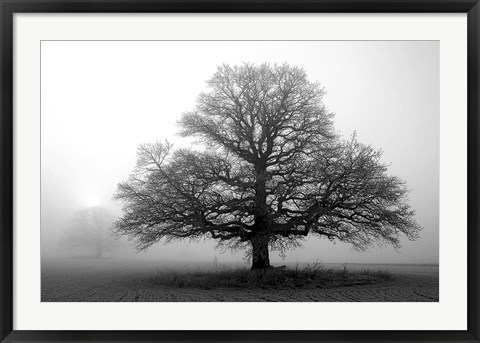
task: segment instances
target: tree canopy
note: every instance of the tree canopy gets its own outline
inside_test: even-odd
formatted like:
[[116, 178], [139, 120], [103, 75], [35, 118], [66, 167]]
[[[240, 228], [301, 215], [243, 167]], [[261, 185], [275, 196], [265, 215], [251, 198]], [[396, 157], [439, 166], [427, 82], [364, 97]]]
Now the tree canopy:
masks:
[[103, 207], [95, 206], [81, 209], [75, 212], [70, 219], [68, 226], [60, 240], [60, 244], [64, 249], [68, 249], [73, 254], [77, 254], [85, 256], [93, 256], [98, 258], [102, 258], [105, 251], [122, 245], [122, 243], [113, 236], [109, 229], [114, 219], [113, 215]]
[[343, 140], [333, 131], [333, 114], [328, 111], [322, 101], [324, 90], [318, 83], [309, 81], [304, 69], [287, 65], [255, 65], [246, 63], [240, 66], [221, 65], [207, 84], [209, 90], [199, 95], [196, 106], [191, 112], [183, 113], [179, 122], [181, 135], [197, 137], [206, 147], [202, 152], [192, 149], [175, 149], [167, 142], [144, 144], [139, 147], [136, 168], [128, 180], [119, 184], [115, 197], [124, 203], [124, 215], [114, 225], [114, 230], [135, 240], [139, 249], [144, 249], [164, 238], [168, 240], [207, 237], [218, 239], [220, 244], [233, 248], [245, 248], [252, 259], [252, 270], [270, 267], [268, 248], [281, 251], [298, 246], [299, 239], [308, 235], [314, 235], [336, 241], [351, 243], [355, 248], [363, 250], [375, 243], [388, 244], [399, 249], [401, 234], [414, 241], [421, 229], [414, 219], [414, 212], [408, 204], [406, 183], [399, 178], [387, 174], [387, 166], [381, 162], [381, 151], [360, 143], [354, 134], [349, 140]]

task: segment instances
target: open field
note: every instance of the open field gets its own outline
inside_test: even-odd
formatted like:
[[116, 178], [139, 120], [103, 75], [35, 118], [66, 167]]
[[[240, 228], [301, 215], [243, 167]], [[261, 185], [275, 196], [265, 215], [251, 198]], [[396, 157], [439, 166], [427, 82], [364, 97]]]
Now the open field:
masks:
[[[262, 302], [266, 301], [323, 302], [339, 301], [344, 302], [412, 302], [439, 301], [438, 265], [355, 264], [347, 264], [346, 269], [351, 272], [364, 270], [392, 272], [393, 280], [376, 283], [324, 289], [314, 288], [288, 289], [248, 288], [244, 289], [223, 287], [210, 289], [165, 286], [155, 282], [155, 278], [169, 271], [186, 272], [212, 269], [212, 263], [185, 264], [177, 262], [163, 262], [144, 260], [129, 260], [107, 259], [102, 260], [88, 259], [77, 259], [55, 260], [43, 260], [42, 267], [42, 283], [41, 300], [45, 302], [209, 302]], [[343, 269], [344, 264], [332, 264], [324, 263], [324, 268]], [[245, 266], [230, 265], [224, 268], [237, 268]], [[290, 269], [296, 266], [287, 264]]]

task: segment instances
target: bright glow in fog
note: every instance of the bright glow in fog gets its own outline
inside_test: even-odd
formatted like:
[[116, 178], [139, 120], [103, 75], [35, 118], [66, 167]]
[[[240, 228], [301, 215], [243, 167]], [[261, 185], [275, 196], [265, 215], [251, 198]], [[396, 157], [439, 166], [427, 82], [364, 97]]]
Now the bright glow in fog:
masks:
[[84, 197], [85, 199], [85, 207], [96, 207], [101, 205], [100, 199], [98, 196], [92, 195], [91, 194]]
[[[320, 82], [327, 92], [324, 100], [329, 110], [335, 113], [335, 128], [346, 138], [357, 130], [358, 140], [384, 150], [383, 161], [391, 164], [388, 172], [405, 180], [411, 190], [410, 201], [418, 223], [425, 228], [417, 242], [403, 241], [403, 247], [398, 254], [391, 247], [375, 248], [363, 253], [352, 251], [349, 245], [314, 238], [305, 240], [303, 248], [287, 253], [287, 261], [364, 262], [409, 263], [438, 263], [439, 105], [439, 47], [438, 42], [225, 42], [88, 42], [42, 41], [42, 254], [53, 255], [58, 251], [58, 238], [65, 229], [69, 218], [80, 208], [102, 205], [119, 216], [121, 204], [111, 200], [117, 184], [127, 179], [135, 164], [138, 144], [167, 139], [177, 147], [190, 145], [192, 140], [178, 138], [175, 123], [181, 113], [193, 109], [198, 94], [206, 89], [205, 83], [221, 63], [240, 64], [245, 61], [256, 63], [287, 63], [305, 68], [310, 80]], [[195, 243], [185, 242], [166, 245], [160, 243], [143, 253], [127, 252], [129, 257], [211, 261], [216, 255], [220, 261], [242, 260], [242, 253], [222, 254], [214, 248], [216, 242], [207, 240]], [[272, 254], [272, 262], [281, 261], [276, 254]]]

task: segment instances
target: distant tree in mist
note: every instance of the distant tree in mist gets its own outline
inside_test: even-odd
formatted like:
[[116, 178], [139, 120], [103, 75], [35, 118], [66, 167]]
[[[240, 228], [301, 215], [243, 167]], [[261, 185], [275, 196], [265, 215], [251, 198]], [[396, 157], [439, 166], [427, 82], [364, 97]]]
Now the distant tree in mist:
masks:
[[113, 222], [114, 218], [109, 211], [101, 207], [96, 206], [82, 209], [74, 213], [70, 219], [69, 224], [62, 237], [60, 243], [63, 248], [68, 250], [73, 254], [79, 254], [85, 256], [90, 256], [99, 258], [103, 257], [105, 251], [118, 247], [123, 244], [112, 236], [112, 232], [109, 229]]
[[205, 143], [206, 149], [201, 152], [190, 149], [173, 149], [170, 143], [143, 144], [139, 148], [136, 168], [128, 180], [119, 184], [115, 197], [124, 203], [124, 214], [113, 226], [114, 231], [134, 239], [140, 251], [164, 238], [168, 241], [179, 239], [209, 237], [219, 240], [220, 245], [234, 249], [245, 249], [252, 262], [252, 269], [270, 268], [269, 249], [284, 252], [288, 249], [298, 247], [301, 238], [311, 235], [352, 244], [354, 248], [364, 250], [376, 242], [399, 248], [401, 234], [412, 240], [417, 239], [420, 229], [407, 202], [407, 186], [401, 179], [387, 174], [387, 166], [380, 161], [381, 151], [359, 142], [354, 134], [349, 140], [342, 140], [334, 131], [332, 123], [333, 114], [327, 111], [322, 101], [324, 91], [318, 83], [309, 81], [303, 69], [286, 65], [260, 65], [244, 64], [240, 66], [221, 65], [208, 83], [208, 91], [199, 95], [195, 110], [183, 114], [179, 122], [182, 136], [193, 136]]

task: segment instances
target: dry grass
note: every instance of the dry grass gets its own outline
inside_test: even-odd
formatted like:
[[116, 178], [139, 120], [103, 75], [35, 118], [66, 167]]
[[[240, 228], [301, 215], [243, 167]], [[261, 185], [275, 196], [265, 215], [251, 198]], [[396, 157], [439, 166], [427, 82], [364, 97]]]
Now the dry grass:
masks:
[[158, 269], [152, 280], [155, 285], [167, 286], [181, 288], [195, 288], [207, 290], [218, 288], [263, 289], [296, 289], [303, 288], [308, 289], [317, 288], [322, 289], [373, 284], [393, 280], [393, 275], [386, 271], [374, 271], [370, 270], [354, 271], [331, 269], [327, 269], [317, 261], [302, 268], [297, 265], [293, 268], [274, 268], [257, 271], [252, 271], [242, 268], [233, 269], [216, 265], [208, 270], [183, 271], [173, 270], [162, 270]]

